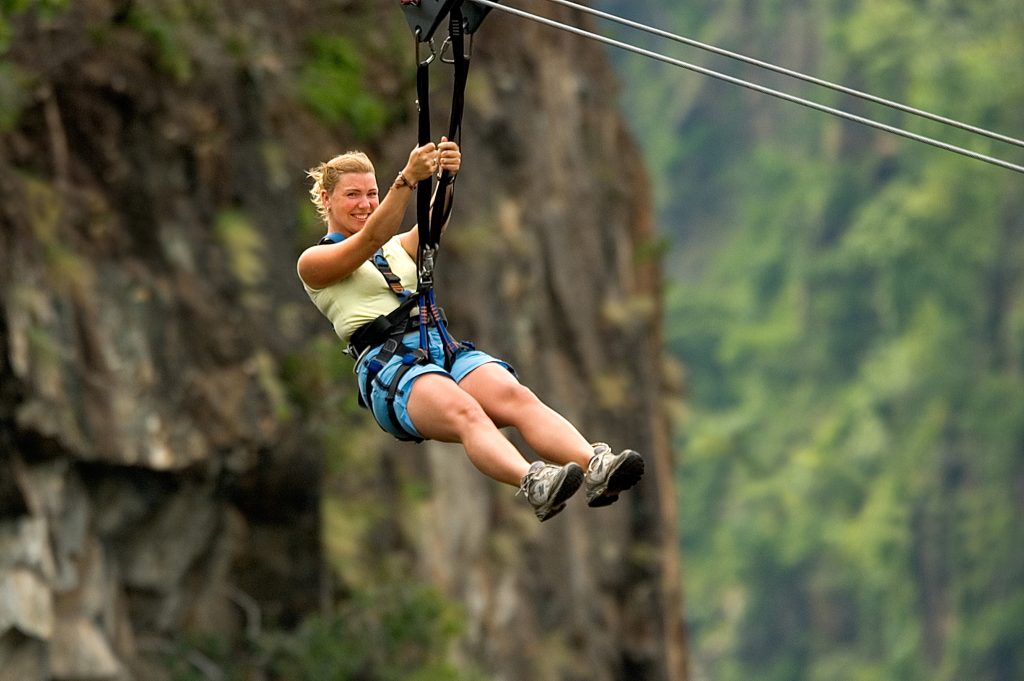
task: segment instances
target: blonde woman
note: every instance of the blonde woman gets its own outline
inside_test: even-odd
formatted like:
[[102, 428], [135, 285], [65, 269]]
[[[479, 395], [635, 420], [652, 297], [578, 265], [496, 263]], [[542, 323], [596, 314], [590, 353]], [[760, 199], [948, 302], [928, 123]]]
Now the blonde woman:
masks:
[[[615, 455], [605, 443], [590, 444], [571, 423], [539, 400], [532, 391], [520, 383], [506, 362], [463, 344], [446, 363], [438, 328], [420, 329], [415, 307], [400, 305], [417, 286], [418, 228], [401, 231], [403, 217], [417, 184], [444, 169], [454, 175], [462, 167], [459, 145], [443, 138], [416, 148], [381, 200], [373, 166], [366, 154], [351, 151], [333, 158], [310, 170], [312, 200], [328, 231], [320, 243], [305, 250], [298, 259], [297, 272], [310, 299], [331, 322], [337, 334], [358, 357], [356, 368], [361, 399], [383, 429], [400, 439], [428, 439], [461, 444], [475, 467], [492, 478], [520, 489], [542, 522], [560, 512], [573, 494], [583, 486], [589, 506], [606, 506], [639, 481], [644, 469], [643, 458], [630, 449]], [[529, 463], [499, 429], [512, 426], [544, 461]], [[420, 351], [422, 332], [430, 351]]]

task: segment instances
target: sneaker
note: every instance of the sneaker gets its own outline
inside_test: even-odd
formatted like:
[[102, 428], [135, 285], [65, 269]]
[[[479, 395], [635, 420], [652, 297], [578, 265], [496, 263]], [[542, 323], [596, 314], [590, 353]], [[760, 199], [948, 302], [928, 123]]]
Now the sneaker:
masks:
[[618, 499], [619, 493], [634, 486], [643, 477], [645, 466], [644, 461], [638, 452], [627, 449], [618, 454], [614, 454], [608, 445], [603, 443], [594, 443], [594, 454], [589, 463], [584, 483], [588, 507], [600, 507], [610, 505]]
[[583, 482], [584, 476], [582, 468], [577, 464], [572, 462], [562, 466], [553, 465], [538, 461], [531, 465], [528, 472], [524, 475], [517, 496], [522, 492], [534, 508], [538, 519], [542, 522], [554, 516], [565, 508], [566, 502], [579, 488]]

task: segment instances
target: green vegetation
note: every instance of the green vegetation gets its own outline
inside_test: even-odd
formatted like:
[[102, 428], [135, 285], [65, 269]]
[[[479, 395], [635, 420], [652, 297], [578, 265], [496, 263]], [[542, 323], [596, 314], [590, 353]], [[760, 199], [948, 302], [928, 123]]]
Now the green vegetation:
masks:
[[[616, 57], [627, 82], [628, 111], [655, 172], [661, 224], [675, 246], [667, 258], [670, 287], [667, 326], [671, 351], [686, 364], [691, 404], [678, 433], [687, 605], [695, 672], [715, 680], [1000, 681], [1024, 677], [1024, 412], [1024, 184], [1015, 174], [636, 58]], [[1024, 18], [1019, 3], [886, 0], [835, 1], [813, 4], [710, 2], [601, 3], [602, 7], [702, 40], [1019, 137], [1024, 105]], [[1020, 163], [1021, 151], [791, 83], [786, 89]], [[679, 56], [747, 77], [755, 72], [690, 53]], [[659, 43], [658, 49], [678, 55], [678, 47]]]
[[0, 54], [6, 49], [11, 30], [10, 21], [22, 14], [32, 13], [45, 20], [54, 17], [67, 8], [68, 0], [0, 0]]
[[[391, 519], [392, 507], [382, 501], [382, 486], [379, 478], [379, 448], [373, 440], [384, 435], [357, 405], [352, 380], [352, 360], [343, 354], [336, 338], [325, 330], [291, 353], [278, 370], [271, 359], [261, 354], [255, 358], [257, 377], [284, 419], [303, 419], [309, 432], [318, 436], [326, 460], [322, 511], [325, 557], [340, 591], [336, 604], [326, 613], [308, 618], [293, 630], [283, 630], [273, 622], [265, 622], [266, 629], [241, 639], [220, 632], [190, 631], [153, 656], [173, 681], [204, 681], [210, 678], [239, 681], [257, 678], [272, 681], [482, 681], [484, 677], [453, 660], [452, 647], [464, 627], [460, 608], [433, 588], [408, 578], [409, 566], [393, 564], [402, 560], [392, 553], [367, 548]], [[390, 503], [421, 503], [421, 489], [405, 489]]]
[[0, 16], [11, 16], [30, 11], [36, 12], [45, 17], [49, 17], [66, 8], [68, 4], [68, 0], [0, 0]]
[[156, 50], [156, 62], [160, 69], [169, 75], [179, 84], [188, 83], [194, 76], [195, 66], [192, 54], [195, 40], [193, 26], [187, 8], [183, 3], [178, 2], [160, 6], [151, 7], [131, 4], [127, 18], [130, 26], [150, 40]]
[[334, 124], [344, 122], [350, 124], [358, 138], [365, 139], [381, 133], [389, 121], [392, 113], [384, 100], [380, 98], [367, 86], [365, 73], [367, 68], [362, 51], [347, 37], [331, 35], [322, 35], [311, 38], [309, 46], [310, 56], [302, 72], [298, 86], [301, 98], [312, 110], [326, 122]]
[[448, 644], [462, 631], [461, 614], [431, 588], [407, 583], [378, 586], [375, 590], [354, 594], [334, 615], [308, 619], [294, 634], [268, 633], [249, 642], [249, 649], [242, 654], [222, 637], [212, 633], [191, 635], [186, 639], [170, 645], [159, 657], [173, 681], [204, 681], [210, 678], [237, 681], [258, 678], [276, 681], [482, 681], [482, 676], [458, 671], [447, 659]]
[[214, 230], [217, 238], [224, 250], [231, 270], [237, 281], [244, 287], [251, 287], [260, 283], [266, 274], [263, 260], [265, 248], [264, 242], [257, 228], [245, 214], [234, 210], [229, 210], [218, 214]]
[[[16, 127], [21, 117], [23, 110], [29, 101], [27, 79], [16, 66], [0, 57], [0, 132], [8, 132]], [[3, 40], [2, 34], [0, 35], [0, 44]]]
[[68, 0], [0, 0], [0, 133], [8, 132], [14, 129], [19, 121], [23, 110], [29, 104], [32, 79], [29, 75], [12, 63], [7, 54], [15, 27], [11, 24], [20, 16], [32, 13], [44, 20], [50, 19], [66, 8]]
[[274, 652], [272, 667], [276, 678], [285, 681], [470, 681], [478, 677], [460, 673], [446, 659], [447, 643], [461, 631], [461, 616], [441, 596], [429, 588], [406, 584], [395, 584], [358, 595], [336, 616], [307, 622], [293, 638]]

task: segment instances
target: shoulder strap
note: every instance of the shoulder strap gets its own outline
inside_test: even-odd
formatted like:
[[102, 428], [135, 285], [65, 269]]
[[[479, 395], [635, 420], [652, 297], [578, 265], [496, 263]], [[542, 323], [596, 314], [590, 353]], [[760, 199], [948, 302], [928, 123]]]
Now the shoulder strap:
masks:
[[317, 245], [325, 245], [339, 243], [345, 240], [345, 236], [337, 232], [329, 232], [318, 241]]
[[405, 290], [399, 277], [393, 273], [387, 260], [382, 248], [377, 250], [372, 259], [374, 265], [382, 275], [393, 293], [403, 300], [412, 294], [409, 291]]
[[[412, 294], [404, 288], [399, 277], [393, 272], [383, 252], [383, 248], [379, 248], [370, 260], [382, 275], [391, 291], [402, 301]], [[345, 236], [336, 232], [329, 232], [319, 240], [318, 245], [327, 245], [340, 243], [345, 240]]]

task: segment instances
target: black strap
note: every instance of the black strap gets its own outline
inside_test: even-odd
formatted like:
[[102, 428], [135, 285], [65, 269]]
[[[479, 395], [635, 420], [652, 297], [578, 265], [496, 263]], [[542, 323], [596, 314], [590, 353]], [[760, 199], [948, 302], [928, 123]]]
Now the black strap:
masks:
[[[430, 203], [433, 190], [433, 176], [419, 182], [417, 186], [417, 224], [419, 245], [417, 259], [419, 279], [424, 271], [423, 263], [424, 247], [431, 242], [430, 217]], [[429, 60], [419, 63], [417, 70], [417, 100], [419, 112], [418, 121], [418, 145], [423, 146], [431, 141], [429, 91]], [[418, 288], [422, 287], [422, 282], [418, 282]]]
[[[454, 81], [448, 133], [448, 140], [461, 141], [461, 130], [465, 101], [465, 90], [468, 79], [469, 60], [465, 52], [464, 19], [460, 4], [452, 8], [450, 16], [450, 34], [454, 63]], [[439, 200], [435, 202], [431, 219], [431, 244], [435, 246], [439, 245], [443, 228], [450, 215], [453, 201], [446, 200], [448, 188], [454, 184], [455, 178], [448, 170], [444, 170], [439, 180], [437, 195]]]
[[406, 436], [401, 436], [395, 435], [396, 439], [419, 442], [422, 442], [422, 438], [409, 433], [402, 425], [397, 415], [395, 402], [399, 385], [403, 377], [413, 368], [414, 364], [407, 363], [402, 365], [396, 372], [388, 388], [388, 392], [385, 400], [388, 412], [388, 416], [392, 423], [397, 426], [396, 430], [401, 430]]
[[410, 297], [388, 314], [379, 316], [372, 321], [362, 326], [353, 333], [349, 341], [353, 353], [356, 357], [367, 348], [384, 343], [390, 337], [403, 335], [419, 326], [419, 316], [410, 316], [418, 301], [414, 297]]
[[[445, 169], [438, 180], [435, 204], [431, 213], [430, 201], [435, 195], [433, 177], [420, 182], [417, 188], [417, 214], [419, 241], [419, 250], [417, 258], [418, 272], [418, 291], [422, 292], [433, 286], [433, 270], [443, 228], [451, 213], [453, 202], [448, 195], [456, 177]], [[454, 67], [454, 82], [448, 132], [448, 140], [460, 141], [465, 101], [465, 91], [468, 80], [469, 60], [465, 48], [465, 20], [460, 2], [452, 7], [449, 17], [449, 35], [451, 42]], [[418, 140], [420, 147], [432, 140], [430, 120], [429, 89], [429, 67], [433, 59], [429, 58], [419, 63], [417, 70], [417, 93], [419, 109], [418, 124]]]
[[[438, 179], [437, 193], [433, 187], [433, 177], [420, 181], [417, 191], [417, 213], [419, 242], [417, 254], [417, 295], [420, 312], [421, 344], [426, 350], [427, 339], [423, 326], [436, 326], [442, 340], [445, 357], [445, 368], [450, 368], [460, 344], [450, 336], [440, 316], [434, 297], [434, 270], [442, 232], [451, 212], [453, 201], [450, 195], [455, 176], [445, 169]], [[461, 1], [454, 3], [449, 14], [449, 39], [451, 43], [455, 73], [448, 138], [459, 142], [465, 101], [465, 89], [468, 78], [469, 62], [465, 47], [465, 20]], [[418, 125], [418, 141], [421, 146], [431, 142], [429, 96], [429, 66], [434, 56], [418, 63], [417, 76], [417, 90], [419, 110]], [[429, 202], [436, 196], [432, 214]]]

